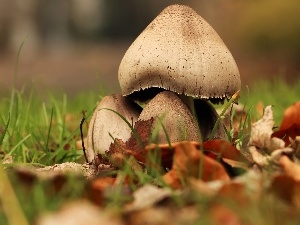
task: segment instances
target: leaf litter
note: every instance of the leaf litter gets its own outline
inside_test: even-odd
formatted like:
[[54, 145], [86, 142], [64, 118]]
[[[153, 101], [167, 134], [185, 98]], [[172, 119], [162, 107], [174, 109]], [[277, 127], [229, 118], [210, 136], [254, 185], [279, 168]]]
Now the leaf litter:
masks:
[[[97, 156], [92, 163], [72, 165], [66, 163], [37, 170], [33, 169], [29, 170], [21, 168], [13, 169], [19, 176], [19, 181], [32, 187], [32, 180], [38, 180], [45, 179], [57, 185], [57, 177], [66, 177], [70, 171], [77, 171], [78, 176], [85, 177], [86, 188], [81, 200], [70, 203], [66, 202], [59, 211], [38, 215], [36, 224], [46, 225], [51, 224], [80, 224], [84, 223], [97, 224], [101, 221], [106, 224], [194, 224], [198, 222], [209, 221], [215, 224], [254, 224], [266, 216], [270, 223], [274, 220], [284, 222], [288, 217], [292, 222], [299, 217], [300, 205], [300, 183], [299, 146], [299, 138], [300, 134], [296, 128], [300, 125], [299, 102], [287, 109], [280, 127], [276, 131], [273, 115], [272, 106], [267, 106], [261, 119], [252, 124], [249, 142], [244, 149], [238, 149], [235, 144], [225, 140], [213, 139], [203, 143], [187, 141], [161, 145], [148, 143], [152, 121], [140, 121], [136, 123], [135, 127], [143, 142], [143, 146], [133, 137], [126, 141], [116, 139], [104, 156]], [[149, 167], [161, 173], [161, 180], [154, 176], [145, 183], [139, 181], [139, 172], [151, 176], [148, 171]], [[118, 201], [118, 207], [109, 209], [110, 199], [118, 196], [124, 199]], [[273, 218], [265, 214], [265, 201], [273, 214]], [[249, 212], [255, 212], [262, 217], [254, 219]], [[41, 178], [40, 173], [53, 173], [47, 178]], [[245, 157], [241, 150], [248, 152], [252, 158]], [[155, 156], [149, 161], [149, 155]]]

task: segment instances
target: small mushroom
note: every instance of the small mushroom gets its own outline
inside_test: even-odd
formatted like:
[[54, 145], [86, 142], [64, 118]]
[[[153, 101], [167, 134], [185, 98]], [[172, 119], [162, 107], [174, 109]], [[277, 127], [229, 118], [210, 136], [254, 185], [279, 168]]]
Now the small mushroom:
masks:
[[[87, 155], [88, 161], [93, 161], [95, 154], [104, 154], [107, 149], [108, 151], [110, 144], [114, 141], [110, 135], [110, 134], [115, 138], [121, 139], [125, 141], [129, 138], [131, 134], [131, 130], [127, 123], [119, 116], [121, 115], [130, 123], [134, 124], [137, 120], [139, 115], [142, 110], [140, 106], [131, 100], [119, 94], [115, 94], [113, 95], [104, 97], [98, 105], [94, 112], [89, 125], [87, 143], [88, 141]], [[116, 114], [119, 113], [120, 115]]]
[[[241, 84], [239, 72], [234, 59], [227, 47], [213, 28], [200, 16], [195, 11], [189, 7], [184, 5], [171, 5], [162, 11], [145, 29], [132, 44], [125, 54], [120, 64], [119, 69], [118, 76], [122, 94], [131, 98], [142, 102], [152, 98], [158, 93], [163, 90], [169, 90], [179, 94], [192, 111], [196, 113], [199, 121], [205, 124], [199, 124], [203, 139], [207, 138], [218, 117], [218, 115], [213, 107], [206, 100], [213, 102], [223, 102], [225, 98], [230, 99], [232, 95], [240, 89]], [[223, 138], [224, 134], [223, 127], [219, 125], [215, 136]], [[193, 99], [199, 99], [195, 105]], [[203, 112], [208, 109], [210, 112]]]
[[[145, 106], [138, 119], [141, 120], [147, 120], [152, 118], [153, 116], [154, 120], [152, 127], [152, 134], [155, 129], [158, 128], [157, 139], [152, 141], [158, 144], [164, 144], [168, 143], [167, 136], [170, 142], [174, 142], [188, 140], [199, 141], [200, 137], [197, 122], [194, 118], [191, 112], [185, 103], [173, 92], [163, 91], [158, 94]], [[162, 125], [166, 128], [166, 133], [163, 128]]]

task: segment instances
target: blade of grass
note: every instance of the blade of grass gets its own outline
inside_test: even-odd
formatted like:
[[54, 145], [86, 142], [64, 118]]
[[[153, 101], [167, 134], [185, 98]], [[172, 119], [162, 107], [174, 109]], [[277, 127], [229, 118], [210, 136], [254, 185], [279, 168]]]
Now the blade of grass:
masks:
[[3, 166], [1, 162], [0, 165], [0, 181], [1, 179], [0, 186], [0, 194], [1, 204], [2, 208], [6, 215], [9, 224], [12, 225], [29, 225], [29, 224], [22, 210], [19, 202], [16, 196], [12, 186], [7, 176], [7, 175], [3, 169]]
[[8, 129], [10, 121], [10, 112], [8, 115], [8, 119], [6, 125], [5, 123], [5, 127], [2, 135], [0, 139], [0, 145], [2, 145], [3, 141]]
[[28, 134], [28, 135], [18, 142], [14, 147], [8, 154], [8, 155], [12, 155], [13, 152], [23, 143], [30, 137], [31, 137], [31, 134]]
[[161, 125], [166, 137], [169, 147], [171, 150], [173, 149], [171, 143], [168, 133], [164, 125], [162, 119], [163, 121], [163, 118], [157, 117], [160, 124]]
[[53, 113], [53, 108], [52, 106], [50, 120], [48, 131], [46, 142], [46, 151], [49, 152], [49, 143], [51, 130], [52, 126], [53, 115], [54, 111]]
[[227, 110], [231, 105], [231, 104], [235, 102], [235, 101], [239, 96], [240, 91], [237, 91], [225, 105], [224, 108], [218, 118], [209, 137], [209, 140], [212, 140], [216, 131], [216, 130], [218, 127], [221, 121], [222, 121]]

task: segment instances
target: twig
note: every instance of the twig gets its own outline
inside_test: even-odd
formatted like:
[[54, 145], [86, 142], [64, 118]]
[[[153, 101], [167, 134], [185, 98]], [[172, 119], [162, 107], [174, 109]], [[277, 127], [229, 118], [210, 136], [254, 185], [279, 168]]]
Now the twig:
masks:
[[85, 112], [86, 111], [82, 110], [83, 117], [80, 123], [80, 130], [82, 145], [84, 155], [86, 163], [90, 163], [89, 162], [87, 158], [86, 151], [84, 144], [84, 140], [82, 128], [83, 124], [85, 120]]

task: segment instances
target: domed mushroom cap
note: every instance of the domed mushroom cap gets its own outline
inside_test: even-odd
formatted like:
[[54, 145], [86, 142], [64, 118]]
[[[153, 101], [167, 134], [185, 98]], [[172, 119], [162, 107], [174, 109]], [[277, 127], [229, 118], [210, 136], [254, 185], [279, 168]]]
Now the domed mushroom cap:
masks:
[[[155, 128], [159, 128], [158, 129], [157, 139], [155, 143], [159, 144], [163, 144], [168, 143], [166, 134], [169, 136], [170, 142], [174, 142], [188, 140], [199, 141], [200, 139], [199, 129], [197, 123], [188, 107], [182, 101], [175, 93], [167, 91], [163, 91], [158, 94], [145, 106], [138, 119], [141, 120], [147, 120], [153, 117], [154, 121], [152, 127], [152, 132]], [[162, 123], [166, 129], [165, 133], [161, 124], [158, 118], [160, 118]]]
[[90, 122], [88, 131], [87, 140], [88, 143], [87, 154], [88, 161], [93, 161], [95, 154], [104, 154], [106, 150], [109, 150], [109, 146], [113, 141], [109, 134], [109, 133], [115, 138], [121, 139], [125, 141], [130, 137], [131, 133], [131, 129], [126, 123], [119, 115], [112, 111], [107, 109], [112, 109], [120, 114], [129, 122], [135, 123], [137, 120], [142, 108], [134, 102], [127, 98], [119, 94], [115, 94], [113, 95], [104, 97], [98, 105], [94, 112]]
[[120, 85], [123, 95], [130, 95], [134, 98], [141, 98], [140, 90], [142, 90], [150, 92], [150, 88], [161, 88], [194, 97], [207, 99], [211, 98], [222, 99], [226, 97], [229, 99], [236, 91], [240, 89], [240, 77], [238, 69], [234, 59], [230, 52], [219, 36], [209, 24], [190, 7], [182, 5], [171, 5], [162, 11], [146, 28], [131, 45], [125, 54], [120, 64], [118, 75]]

